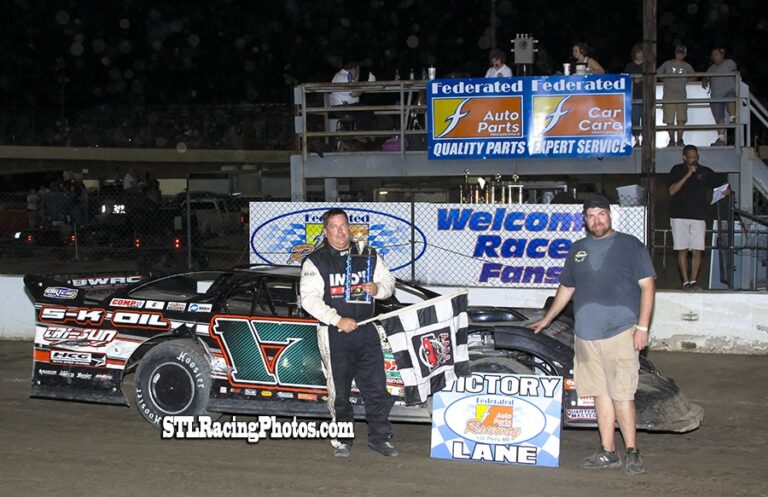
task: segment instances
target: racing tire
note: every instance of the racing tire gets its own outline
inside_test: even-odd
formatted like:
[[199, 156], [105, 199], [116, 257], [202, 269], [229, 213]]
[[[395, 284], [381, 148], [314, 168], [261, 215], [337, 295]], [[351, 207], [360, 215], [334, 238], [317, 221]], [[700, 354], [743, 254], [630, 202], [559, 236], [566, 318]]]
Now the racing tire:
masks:
[[211, 385], [210, 367], [209, 362], [198, 345], [190, 340], [173, 340], [156, 345], [143, 357], [138, 366], [134, 383], [135, 399], [138, 410], [146, 420], [159, 429], [165, 416], [195, 416], [208, 415], [207, 408]]
[[533, 374], [532, 370], [515, 359], [504, 357], [485, 357], [470, 362], [470, 368], [472, 372], [479, 372], [503, 374]]

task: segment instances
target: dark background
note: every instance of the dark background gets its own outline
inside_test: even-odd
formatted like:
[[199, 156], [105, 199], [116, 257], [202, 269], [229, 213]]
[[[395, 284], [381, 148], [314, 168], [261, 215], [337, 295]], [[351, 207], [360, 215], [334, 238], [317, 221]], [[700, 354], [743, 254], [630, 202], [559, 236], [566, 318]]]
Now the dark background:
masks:
[[[409, 69], [415, 67], [418, 79], [422, 67], [434, 63], [440, 76], [453, 71], [482, 77], [487, 65], [492, 1], [459, 0], [425, 1], [407, 0], [221, 1], [195, 2], [124, 0], [119, 2], [2, 0], [0, 10], [0, 109], [81, 109], [102, 105], [233, 104], [264, 102], [290, 102], [292, 84], [313, 81], [329, 81], [344, 59], [357, 59], [380, 79], [393, 79], [396, 67], [406, 79]], [[551, 74], [569, 57], [572, 41], [587, 40], [596, 58], [610, 71], [619, 72], [629, 59], [630, 46], [642, 40], [642, 1], [528, 1], [496, 0], [498, 46], [507, 52], [516, 33], [528, 33], [540, 41], [534, 74]], [[689, 46], [688, 61], [699, 71], [706, 71], [711, 47], [725, 44], [755, 95], [764, 95], [768, 72], [761, 50], [768, 45], [768, 8], [765, 0], [658, 1], [658, 63], [672, 56], [675, 43], [681, 42]]]

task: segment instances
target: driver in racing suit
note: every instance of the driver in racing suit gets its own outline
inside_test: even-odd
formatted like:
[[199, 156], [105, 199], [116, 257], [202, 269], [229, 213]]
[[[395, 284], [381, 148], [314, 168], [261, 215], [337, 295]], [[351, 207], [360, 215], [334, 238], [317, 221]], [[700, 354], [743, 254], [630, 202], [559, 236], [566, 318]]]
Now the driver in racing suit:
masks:
[[[370, 257], [351, 257], [358, 254], [354, 244], [350, 243], [351, 233], [347, 215], [342, 209], [332, 209], [323, 214], [323, 242], [303, 261], [300, 282], [301, 306], [318, 321], [318, 345], [325, 367], [329, 394], [328, 405], [335, 422], [354, 421], [353, 410], [349, 399], [353, 379], [363, 398], [368, 426], [368, 446], [386, 456], [397, 456], [398, 452], [390, 441], [392, 433], [389, 417], [394, 398], [387, 391], [383, 354], [378, 333], [373, 323], [358, 326], [358, 322], [374, 316], [375, 299], [385, 299], [392, 295], [396, 281], [375, 251], [368, 249], [367, 253]], [[351, 439], [341, 442], [334, 439], [335, 457], [350, 457], [352, 445]], [[354, 301], [349, 295], [356, 289], [361, 289], [372, 297], [368, 302]], [[372, 276], [371, 281], [367, 281], [366, 274]]]

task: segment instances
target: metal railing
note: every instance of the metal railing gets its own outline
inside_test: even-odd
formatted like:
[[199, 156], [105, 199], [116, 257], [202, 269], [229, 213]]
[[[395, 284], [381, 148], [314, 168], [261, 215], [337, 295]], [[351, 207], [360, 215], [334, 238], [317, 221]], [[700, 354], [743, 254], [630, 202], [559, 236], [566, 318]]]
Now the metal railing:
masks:
[[[335, 146], [342, 140], [361, 138], [371, 139], [396, 136], [401, 144], [405, 144], [408, 138], [417, 136], [426, 144], [425, 116], [426, 110], [426, 81], [421, 80], [387, 81], [346, 83], [308, 83], [294, 87], [294, 103], [296, 107], [295, 131], [299, 148], [304, 158], [310, 152], [345, 152], [344, 147]], [[656, 131], [663, 134], [671, 130], [694, 132], [721, 130], [734, 130], [735, 137], [734, 144], [744, 147], [749, 136], [749, 119], [739, 111], [750, 102], [750, 94], [741, 80], [739, 72], [729, 74], [715, 75], [708, 73], [694, 73], [682, 75], [658, 75], [657, 94], [662, 96], [656, 100], [657, 121]], [[733, 78], [735, 87], [735, 97], [713, 98], [701, 91], [700, 81], [688, 85], [688, 97], [684, 99], [663, 98], [662, 85], [664, 80], [674, 78]], [[689, 118], [685, 125], [668, 125], [661, 123], [660, 113], [664, 104], [688, 104]], [[733, 122], [720, 124], [713, 121], [709, 106], [713, 103], [733, 104], [736, 108]], [[361, 104], [336, 106], [329, 105], [328, 94], [335, 92], [351, 92], [362, 91]], [[385, 129], [370, 116], [377, 117], [388, 115], [398, 117]], [[332, 119], [340, 115], [347, 116], [352, 125], [336, 127]], [[409, 144], [397, 148], [383, 149], [404, 154]], [[642, 99], [633, 99], [633, 105], [641, 105]], [[366, 119], [355, 120], [355, 116], [367, 115]], [[642, 130], [642, 124], [632, 130], [637, 133]], [[367, 150], [350, 150], [358, 154]], [[643, 75], [633, 75], [636, 80]], [[665, 142], [656, 146], [661, 148]]]

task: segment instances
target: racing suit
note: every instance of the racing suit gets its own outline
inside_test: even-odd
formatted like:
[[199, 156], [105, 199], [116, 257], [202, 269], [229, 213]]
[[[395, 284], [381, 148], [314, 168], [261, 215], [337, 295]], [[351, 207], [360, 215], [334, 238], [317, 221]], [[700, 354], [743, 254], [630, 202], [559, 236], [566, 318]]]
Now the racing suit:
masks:
[[383, 354], [377, 330], [372, 323], [360, 326], [352, 332], [344, 333], [336, 327], [342, 317], [349, 318], [359, 321], [373, 317], [375, 310], [374, 299], [385, 299], [392, 295], [395, 287], [395, 280], [375, 251], [371, 251], [371, 280], [377, 284], [378, 290], [369, 303], [349, 303], [346, 298], [345, 283], [348, 276], [352, 286], [364, 283], [367, 262], [365, 257], [349, 257], [356, 254], [355, 248], [339, 251], [326, 244], [307, 256], [302, 265], [300, 285], [301, 305], [311, 315], [320, 321], [318, 328], [318, 344], [326, 372], [329, 395], [328, 406], [334, 421], [354, 421], [353, 411], [350, 399], [353, 378], [363, 398], [368, 426], [368, 443], [388, 440], [392, 434], [389, 416], [394, 400], [387, 390]]

